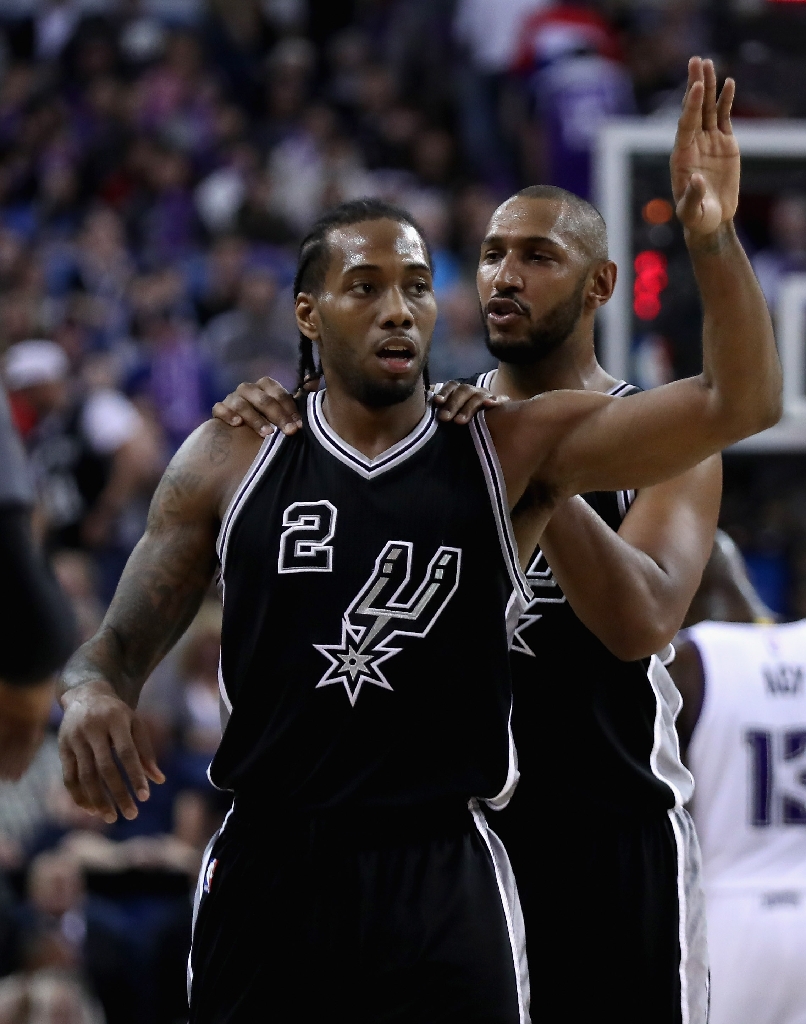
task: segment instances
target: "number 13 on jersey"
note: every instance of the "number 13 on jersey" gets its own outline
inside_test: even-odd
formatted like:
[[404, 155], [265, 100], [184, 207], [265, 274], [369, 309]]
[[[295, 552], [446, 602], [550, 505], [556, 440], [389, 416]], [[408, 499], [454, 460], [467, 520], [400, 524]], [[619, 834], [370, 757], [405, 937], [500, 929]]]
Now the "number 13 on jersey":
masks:
[[745, 738], [750, 752], [750, 821], [754, 827], [764, 827], [775, 824], [794, 825], [806, 825], [806, 727], [776, 732], [758, 729], [746, 731]]

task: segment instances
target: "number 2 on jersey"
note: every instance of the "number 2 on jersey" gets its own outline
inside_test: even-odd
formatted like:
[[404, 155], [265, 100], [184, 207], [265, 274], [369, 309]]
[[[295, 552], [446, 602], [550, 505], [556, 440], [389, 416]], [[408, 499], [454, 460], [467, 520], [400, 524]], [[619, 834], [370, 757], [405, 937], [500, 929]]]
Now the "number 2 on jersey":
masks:
[[283, 526], [287, 528], [281, 533], [278, 558], [278, 573], [317, 572], [332, 572], [333, 548], [330, 543], [336, 534], [337, 508], [326, 499], [312, 502], [295, 502], [283, 512]]
[[765, 730], [749, 730], [745, 735], [750, 754], [750, 821], [754, 827], [765, 827], [773, 824], [796, 825], [806, 825], [806, 729], [800, 728], [776, 734]]

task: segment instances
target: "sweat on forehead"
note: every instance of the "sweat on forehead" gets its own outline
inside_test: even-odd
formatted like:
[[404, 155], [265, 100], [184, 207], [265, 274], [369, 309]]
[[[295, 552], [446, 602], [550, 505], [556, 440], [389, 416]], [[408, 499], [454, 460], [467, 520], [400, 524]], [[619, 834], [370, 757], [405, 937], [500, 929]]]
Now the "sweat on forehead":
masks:
[[425, 236], [414, 218], [404, 209], [381, 200], [369, 198], [345, 202], [324, 214], [314, 225], [301, 244], [299, 253], [297, 271], [294, 283], [294, 294], [304, 291], [317, 291], [321, 288], [330, 254], [330, 239], [334, 231], [345, 228], [353, 228], [376, 221], [390, 221], [395, 224], [409, 227], [417, 233], [422, 241], [429, 266], [432, 262]]
[[419, 233], [412, 225], [387, 220], [383, 221], [365, 222], [354, 225], [334, 228], [327, 236], [327, 244], [330, 251], [330, 260], [338, 252], [342, 266], [338, 269], [349, 270], [354, 264], [362, 264], [372, 257], [373, 252], [391, 253], [415, 262], [428, 262], [424, 241]]
[[598, 210], [589, 202], [573, 193], [556, 186], [538, 185], [527, 187], [503, 203], [493, 214], [492, 223], [500, 230], [511, 217], [520, 220], [519, 214], [526, 218], [533, 203], [548, 204], [558, 212], [552, 226], [552, 233], [563, 239], [567, 239], [589, 259], [595, 262], [608, 260], [607, 232], [605, 222]]

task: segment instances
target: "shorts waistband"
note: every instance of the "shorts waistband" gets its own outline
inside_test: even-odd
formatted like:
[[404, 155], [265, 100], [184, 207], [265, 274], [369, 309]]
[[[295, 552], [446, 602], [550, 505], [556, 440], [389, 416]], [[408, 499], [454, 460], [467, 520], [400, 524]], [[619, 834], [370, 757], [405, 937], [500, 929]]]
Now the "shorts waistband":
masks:
[[233, 813], [228, 829], [255, 832], [280, 830], [322, 840], [330, 839], [366, 845], [384, 842], [455, 835], [471, 831], [475, 828], [468, 804], [455, 800], [408, 806], [354, 806], [319, 809], [295, 808], [274, 804], [270, 800], [257, 798], [251, 794], [240, 794], [235, 797]]

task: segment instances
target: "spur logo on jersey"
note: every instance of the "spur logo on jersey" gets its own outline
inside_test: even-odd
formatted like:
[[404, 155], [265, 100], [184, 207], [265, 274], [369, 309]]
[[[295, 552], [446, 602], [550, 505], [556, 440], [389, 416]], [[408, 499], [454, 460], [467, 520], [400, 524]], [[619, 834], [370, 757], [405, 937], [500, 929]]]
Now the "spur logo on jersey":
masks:
[[372, 684], [388, 690], [393, 689], [379, 667], [402, 649], [391, 642], [399, 638], [424, 638], [431, 629], [458, 588], [461, 569], [461, 549], [441, 546], [430, 562], [422, 582], [409, 597], [413, 547], [410, 542], [389, 541], [376, 561], [372, 574], [343, 616], [341, 642], [334, 644], [313, 644], [331, 663], [316, 688], [342, 683], [352, 706], [356, 701], [364, 684]]
[[552, 604], [563, 604], [567, 600], [553, 576], [542, 552], [538, 549], [526, 572], [527, 579], [535, 596], [521, 615], [513, 634], [510, 646], [510, 650], [534, 657], [535, 653], [524, 638], [523, 631], [542, 618], [542, 614], [534, 611], [539, 605]]

